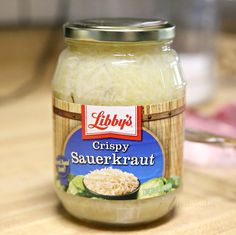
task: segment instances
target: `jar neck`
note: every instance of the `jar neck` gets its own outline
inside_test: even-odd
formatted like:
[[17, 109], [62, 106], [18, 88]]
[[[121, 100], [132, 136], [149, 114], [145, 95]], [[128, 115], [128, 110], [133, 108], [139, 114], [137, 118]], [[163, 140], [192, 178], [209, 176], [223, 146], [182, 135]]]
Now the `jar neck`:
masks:
[[161, 41], [151, 42], [131, 42], [127, 43], [113, 42], [100, 42], [84, 41], [80, 41], [76, 40], [66, 39], [66, 41], [65, 41], [67, 45], [69, 50], [74, 51], [82, 51], [88, 49], [92, 50], [93, 49], [99, 50], [97, 49], [99, 49], [104, 52], [107, 51], [126, 50], [126, 51], [147, 50], [149, 51], [155, 49], [155, 50], [166, 51], [171, 49], [172, 40]]

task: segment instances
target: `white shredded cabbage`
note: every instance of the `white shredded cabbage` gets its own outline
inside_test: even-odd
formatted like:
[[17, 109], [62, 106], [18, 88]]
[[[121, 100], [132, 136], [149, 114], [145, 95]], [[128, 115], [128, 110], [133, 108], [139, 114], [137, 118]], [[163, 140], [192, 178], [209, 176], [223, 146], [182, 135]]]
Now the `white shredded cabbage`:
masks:
[[127, 45], [119, 46], [82, 46], [78, 51], [65, 49], [60, 56], [59, 61], [53, 81], [53, 88], [57, 97], [71, 102], [100, 105], [120, 105], [149, 104], [167, 101], [183, 96], [184, 81], [183, 82], [176, 53], [172, 50], [162, 50], [158, 47], [153, 45], [147, 46], [138, 46], [132, 47]]
[[121, 171], [120, 169], [104, 168], [103, 168], [99, 170], [98, 169], [91, 172], [84, 177], [84, 182], [87, 188], [92, 191], [102, 195], [110, 195], [114, 196], [121, 195], [125, 195], [134, 191], [138, 188], [139, 184], [137, 177], [130, 173]]

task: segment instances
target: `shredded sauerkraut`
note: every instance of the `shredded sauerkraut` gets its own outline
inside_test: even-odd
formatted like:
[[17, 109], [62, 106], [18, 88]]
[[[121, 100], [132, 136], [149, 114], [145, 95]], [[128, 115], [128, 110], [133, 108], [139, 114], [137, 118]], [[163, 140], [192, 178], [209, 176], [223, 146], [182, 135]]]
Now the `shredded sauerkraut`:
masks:
[[137, 177], [130, 173], [121, 171], [120, 169], [104, 168], [99, 170], [95, 170], [86, 175], [85, 174], [84, 180], [85, 186], [90, 190], [99, 194], [104, 195], [125, 195], [132, 192], [138, 188], [139, 184]]
[[120, 105], [149, 104], [162, 102], [181, 97], [183, 96], [183, 90], [184, 86], [177, 56], [174, 50], [170, 49], [163, 50], [158, 46], [152, 44], [143, 46], [139, 45], [130, 46], [130, 44], [122, 44], [118, 46], [110, 45], [99, 43], [99, 46], [95, 45], [81, 43], [82, 46], [77, 45], [78, 49], [65, 50], [60, 56], [58, 64], [53, 81], [53, 87], [56, 97], [72, 102], [99, 105]]

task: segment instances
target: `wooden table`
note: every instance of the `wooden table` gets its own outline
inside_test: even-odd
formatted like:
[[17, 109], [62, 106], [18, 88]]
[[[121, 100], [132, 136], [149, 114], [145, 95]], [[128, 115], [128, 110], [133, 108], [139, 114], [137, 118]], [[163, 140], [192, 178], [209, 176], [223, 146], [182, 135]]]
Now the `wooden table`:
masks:
[[[113, 234], [133, 234], [137, 235], [172, 234], [187, 234], [191, 235], [204, 234], [236, 234], [236, 176], [235, 167], [226, 168], [200, 169], [185, 164], [183, 192], [177, 202], [175, 210], [163, 219], [151, 224], [129, 228], [115, 228], [91, 225], [78, 221], [67, 214], [57, 199], [52, 186], [53, 171], [52, 160], [52, 120], [50, 87], [49, 82], [55, 63], [55, 56], [61, 46], [61, 41], [55, 42], [51, 55], [47, 59], [42, 76], [37, 88], [32, 87], [32, 91], [23, 96], [8, 102], [0, 102], [0, 183], [0, 234], [7, 235], [15, 235], [80, 234], [96, 234], [100, 235]], [[11, 30], [0, 32], [0, 45], [1, 50], [0, 59], [0, 91], [5, 94], [15, 86], [30, 78], [35, 71], [39, 57], [50, 33], [47, 29], [36, 30], [16, 31]], [[223, 101], [230, 100], [235, 95], [232, 87], [226, 87], [219, 91], [216, 100], [210, 105], [205, 106], [206, 111], [210, 107], [214, 107]]]

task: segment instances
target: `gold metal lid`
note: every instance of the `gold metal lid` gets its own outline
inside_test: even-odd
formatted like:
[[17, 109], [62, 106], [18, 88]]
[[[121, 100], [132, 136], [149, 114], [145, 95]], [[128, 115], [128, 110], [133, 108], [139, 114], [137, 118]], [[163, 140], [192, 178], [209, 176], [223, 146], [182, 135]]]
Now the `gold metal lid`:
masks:
[[175, 25], [170, 24], [166, 21], [157, 19], [119, 18], [100, 18], [96, 19], [89, 19], [81, 20], [75, 23], [67, 23], [63, 26], [65, 38], [77, 40], [88, 41], [105, 41], [128, 42], [153, 41], [170, 40], [174, 38], [175, 34]]

